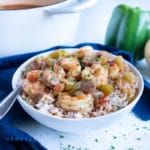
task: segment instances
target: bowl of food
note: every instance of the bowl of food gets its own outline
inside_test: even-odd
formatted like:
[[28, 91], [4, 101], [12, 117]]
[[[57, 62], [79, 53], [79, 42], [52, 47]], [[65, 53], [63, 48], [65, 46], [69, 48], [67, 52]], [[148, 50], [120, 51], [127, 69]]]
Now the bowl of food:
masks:
[[86, 46], [85, 47], [77, 48], [60, 49], [44, 53], [42, 53], [31, 58], [22, 64], [15, 72], [12, 81], [12, 87], [15, 88], [20, 81], [22, 84], [22, 90], [17, 98], [23, 109], [33, 118], [40, 123], [48, 127], [65, 132], [82, 132], [96, 130], [107, 127], [120, 120], [131, 111], [142, 95], [144, 85], [142, 77], [138, 70], [121, 56], [114, 55], [104, 50], [94, 50], [92, 47]]

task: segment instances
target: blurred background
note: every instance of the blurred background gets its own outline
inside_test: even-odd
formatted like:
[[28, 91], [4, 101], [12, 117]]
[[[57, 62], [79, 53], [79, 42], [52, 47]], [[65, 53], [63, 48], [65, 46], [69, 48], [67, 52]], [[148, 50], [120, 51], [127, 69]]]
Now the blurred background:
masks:
[[80, 19], [79, 26], [77, 34], [75, 41], [78, 43], [79, 42], [87, 42], [85, 41], [92, 42], [99, 42], [103, 44], [107, 26], [113, 11], [116, 6], [120, 4], [126, 4], [130, 6], [137, 7], [139, 7], [145, 10], [150, 10], [150, 1], [148, 0], [142, 0], [144, 1], [138, 0], [98, 0], [98, 3], [93, 7], [85, 11], [83, 11]]

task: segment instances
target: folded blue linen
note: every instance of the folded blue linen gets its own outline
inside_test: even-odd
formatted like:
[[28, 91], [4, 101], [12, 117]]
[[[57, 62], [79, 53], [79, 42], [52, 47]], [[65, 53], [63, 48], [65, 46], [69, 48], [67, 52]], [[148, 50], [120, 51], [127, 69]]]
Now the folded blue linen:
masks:
[[[6, 149], [13, 150], [45, 150], [46, 148], [40, 143], [32, 137], [23, 131], [15, 128], [11, 123], [14, 121], [22, 118], [28, 116], [19, 105], [17, 101], [16, 101], [14, 105], [10, 111], [4, 118], [0, 120], [0, 150]], [[118, 49], [106, 46], [95, 43], [82, 43], [75, 46], [56, 46], [45, 50], [41, 50], [41, 51], [22, 54], [6, 57], [0, 57], [0, 101], [12, 90], [11, 85], [11, 81], [13, 74], [19, 65], [20, 65], [29, 58], [33, 56], [42, 52], [45, 52], [61, 48], [79, 48], [83, 46], [91, 46], [95, 49], [100, 50], [106, 50], [113, 53], [117, 55], [121, 55], [130, 62], [133, 63], [133, 58], [132, 54], [122, 50], [118, 50]], [[142, 97], [136, 106], [133, 110], [133, 113], [138, 117], [143, 120], [150, 120], [150, 100], [148, 100], [150, 97], [150, 93], [149, 88], [145, 88], [144, 93]], [[147, 82], [148, 86], [150, 87], [150, 86]]]

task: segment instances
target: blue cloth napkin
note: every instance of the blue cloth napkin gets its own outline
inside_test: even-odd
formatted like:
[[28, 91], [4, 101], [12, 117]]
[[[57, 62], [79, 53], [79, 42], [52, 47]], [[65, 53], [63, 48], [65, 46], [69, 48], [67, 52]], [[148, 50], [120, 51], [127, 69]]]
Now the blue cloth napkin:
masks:
[[[29, 117], [23, 110], [20, 106], [17, 101], [16, 101], [14, 105], [10, 111], [4, 118], [0, 120], [0, 150], [6, 149], [11, 150], [44, 150], [47, 149], [32, 137], [26, 133], [20, 130], [13, 127], [12, 122], [27, 116]], [[118, 49], [106, 46], [95, 43], [82, 43], [75, 46], [56, 46], [48, 49], [30, 53], [22, 54], [6, 57], [1, 57], [0, 60], [0, 101], [12, 90], [11, 85], [11, 81], [13, 74], [19, 65], [21, 64], [29, 58], [33, 56], [42, 52], [46, 52], [54, 49], [65, 48], [79, 48], [83, 46], [87, 46], [89, 45], [98, 50], [106, 50], [113, 53], [117, 55], [121, 55], [126, 59], [132, 63], [134, 62], [133, 59], [132, 54], [122, 50], [118, 50]], [[133, 112], [136, 116], [145, 121], [150, 120], [150, 93], [149, 88], [145, 88], [142, 96], [140, 100], [136, 106], [133, 110]], [[148, 86], [150, 85], [147, 82]]]

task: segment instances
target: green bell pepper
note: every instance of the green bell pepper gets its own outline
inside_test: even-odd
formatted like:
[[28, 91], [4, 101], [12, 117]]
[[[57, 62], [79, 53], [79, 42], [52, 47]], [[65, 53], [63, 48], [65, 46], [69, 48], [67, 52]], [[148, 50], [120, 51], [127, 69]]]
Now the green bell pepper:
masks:
[[150, 39], [150, 11], [146, 11], [142, 10], [139, 8], [138, 7], [134, 8], [128, 6], [123, 4], [116, 6], [113, 12], [109, 22], [108, 25], [105, 38], [105, 44], [111, 46], [116, 47], [120, 49], [126, 50], [130, 52], [132, 52], [136, 59], [140, 59], [144, 57], [144, 47], [147, 40]]

